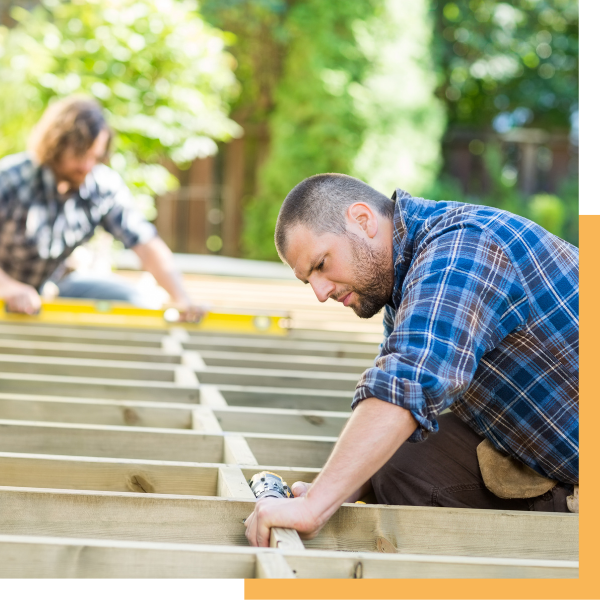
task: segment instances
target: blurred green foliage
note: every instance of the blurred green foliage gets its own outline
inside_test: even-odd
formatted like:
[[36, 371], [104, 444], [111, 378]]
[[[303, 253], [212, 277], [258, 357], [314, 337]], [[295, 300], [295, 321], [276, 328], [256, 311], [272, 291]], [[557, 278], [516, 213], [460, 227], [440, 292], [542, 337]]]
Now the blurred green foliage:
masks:
[[[492, 0], [431, 0], [436, 17], [434, 50], [440, 74], [437, 96], [445, 102], [449, 128], [471, 131], [475, 137], [485, 137], [494, 130], [497, 135], [518, 127], [532, 127], [552, 131], [568, 131], [577, 112], [578, 96], [578, 4], [576, 0], [519, 0], [509, 3]], [[521, 165], [510, 162], [498, 143], [487, 143], [481, 150], [491, 187], [486, 194], [467, 195], [460, 183], [444, 173], [424, 193], [432, 199], [446, 199], [490, 205], [519, 214], [537, 222], [553, 233], [574, 244], [578, 245], [578, 176], [575, 168], [554, 194], [538, 194], [528, 197], [518, 190], [518, 172]]]
[[489, 128], [494, 120], [498, 131], [506, 130], [513, 126], [529, 126], [545, 128], [569, 128], [570, 116], [578, 100], [578, 4], [576, 0], [516, 0], [510, 3], [491, 0], [436, 0], [436, 52], [443, 76], [438, 90], [439, 95], [446, 100], [450, 124]]
[[167, 157], [180, 164], [216, 153], [216, 140], [226, 140], [241, 134], [239, 126], [227, 117], [228, 102], [237, 91], [233, 57], [224, 51], [226, 36], [208, 25], [199, 16], [195, 2], [180, 2], [176, 0], [45, 0], [30, 11], [14, 6], [11, 15], [18, 23], [13, 29], [0, 28], [0, 116], [0, 156], [25, 149], [26, 136], [50, 100], [75, 93], [85, 93], [95, 97], [104, 105], [110, 123], [118, 133], [111, 164], [124, 178], [149, 217], [153, 216], [153, 197], [177, 186], [177, 181], [159, 162]]
[[407, 187], [422, 189], [432, 181], [439, 166], [439, 143], [445, 124], [442, 105], [433, 95], [436, 80], [428, 46], [432, 32], [427, 0], [414, 0], [410, 6], [390, 0], [328, 0], [206, 0], [202, 12], [214, 24], [235, 34], [237, 42], [231, 49], [239, 64], [238, 74], [243, 90], [234, 111], [241, 123], [267, 122], [270, 136], [269, 152], [260, 169], [256, 193], [249, 197], [245, 206], [243, 244], [246, 256], [254, 258], [277, 258], [272, 236], [278, 211], [287, 193], [305, 177], [324, 172], [341, 172], [357, 176], [391, 194], [401, 179]]
[[552, 233], [578, 247], [579, 229], [579, 189], [577, 177], [571, 177], [565, 180], [555, 194], [541, 193], [528, 197], [517, 189], [515, 179], [507, 178], [504, 169], [504, 157], [499, 145], [487, 145], [483, 156], [490, 182], [490, 191], [483, 197], [467, 196], [456, 179], [443, 174], [425, 191], [425, 197], [436, 200], [449, 200], [490, 206], [514, 213], [534, 221]]

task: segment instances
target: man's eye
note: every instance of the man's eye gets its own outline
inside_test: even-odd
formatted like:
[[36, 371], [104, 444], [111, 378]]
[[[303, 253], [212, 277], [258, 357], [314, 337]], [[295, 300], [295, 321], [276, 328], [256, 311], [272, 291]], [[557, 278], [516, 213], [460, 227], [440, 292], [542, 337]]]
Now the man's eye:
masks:
[[324, 265], [324, 260], [322, 261], [318, 264], [316, 268], [318, 269], [316, 270], [322, 270], [322, 269]]

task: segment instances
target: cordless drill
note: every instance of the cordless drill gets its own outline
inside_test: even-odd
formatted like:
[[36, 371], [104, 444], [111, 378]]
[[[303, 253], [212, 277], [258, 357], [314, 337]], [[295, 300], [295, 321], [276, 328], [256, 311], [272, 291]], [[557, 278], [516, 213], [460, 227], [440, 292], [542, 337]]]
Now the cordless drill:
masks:
[[267, 471], [262, 471], [252, 476], [248, 483], [257, 499], [269, 497], [278, 498], [292, 498], [294, 497], [286, 482], [280, 476], [275, 473]]

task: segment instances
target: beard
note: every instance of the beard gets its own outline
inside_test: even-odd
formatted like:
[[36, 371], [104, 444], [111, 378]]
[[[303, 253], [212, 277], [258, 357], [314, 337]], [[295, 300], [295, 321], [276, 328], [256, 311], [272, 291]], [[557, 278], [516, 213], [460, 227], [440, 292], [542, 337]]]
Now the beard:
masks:
[[351, 240], [353, 278], [354, 282], [352, 290], [357, 296], [357, 303], [351, 307], [358, 317], [366, 319], [373, 317], [390, 301], [392, 295], [394, 279], [394, 271], [391, 258], [387, 256], [385, 252], [377, 249], [372, 249], [365, 241], [351, 233], [347, 233]]

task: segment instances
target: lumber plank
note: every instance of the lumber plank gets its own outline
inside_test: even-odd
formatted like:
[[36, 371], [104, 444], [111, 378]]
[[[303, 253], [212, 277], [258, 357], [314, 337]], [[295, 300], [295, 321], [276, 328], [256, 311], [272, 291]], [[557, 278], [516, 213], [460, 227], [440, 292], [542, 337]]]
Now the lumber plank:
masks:
[[[0, 485], [4, 486], [128, 492], [205, 496], [218, 496], [240, 497], [219, 492], [218, 485], [219, 479], [218, 470], [227, 466], [217, 463], [209, 463], [94, 457], [0, 452]], [[312, 482], [318, 473], [318, 469], [277, 468], [278, 473], [291, 485], [297, 481]], [[272, 466], [243, 467], [241, 479], [244, 483], [256, 472], [262, 470], [273, 470]]]
[[262, 386], [245, 386], [222, 384], [217, 386], [229, 406], [235, 406], [269, 408], [278, 408], [312, 410], [320, 410], [348, 412], [351, 404], [353, 394], [345, 391], [300, 389], [296, 388], [282, 388]]
[[218, 434], [199, 432], [191, 430], [172, 430], [168, 429], [74, 424], [1, 420], [0, 425], [0, 452], [10, 452], [120, 458], [136, 458], [154, 460], [164, 460], [210, 462], [223, 462], [223, 436]]
[[292, 529], [285, 528], [273, 527], [270, 532], [270, 547], [282, 550], [304, 550], [304, 546], [299, 536], [298, 532]]
[[357, 574], [365, 578], [578, 578], [578, 563], [574, 561], [556, 561], [404, 555], [382, 556], [365, 554], [318, 551], [304, 552], [280, 552], [269, 549], [243, 548], [160, 542], [145, 542], [14, 535], [0, 535], [0, 578], [247, 578], [269, 575], [267, 571], [259, 572], [258, 559], [270, 556], [282, 556], [297, 578], [327, 577], [332, 578], [354, 578]]
[[239, 467], [230, 465], [219, 466], [218, 489], [218, 496], [223, 497], [254, 500], [255, 496], [251, 490], [243, 473]]
[[[192, 420], [195, 408], [187, 404], [78, 398], [66, 398], [55, 396], [28, 394], [12, 394], [0, 393], [0, 419], [46, 421], [94, 424], [188, 429], [193, 428]], [[304, 435], [338, 436], [350, 414], [330, 411], [306, 411], [300, 410], [227, 406], [219, 391], [215, 388], [214, 393], [220, 397], [221, 403], [211, 410], [222, 430], [239, 432], [247, 429], [255, 433], [274, 433]], [[201, 407], [211, 407], [202, 403]], [[203, 387], [201, 394], [206, 393]]]
[[245, 438], [239, 435], [227, 435], [224, 439], [224, 462], [229, 464], [238, 465], [257, 465], [259, 464]]
[[161, 352], [166, 355], [180, 357], [183, 351], [183, 349], [180, 341], [170, 335], [162, 336], [161, 343]]
[[[554, 513], [373, 505], [343, 505], [313, 540], [304, 541], [307, 548], [360, 552], [377, 552], [376, 537], [385, 537], [398, 549], [398, 553], [456, 556], [569, 560], [578, 560], [578, 515]], [[171, 495], [0, 487], [0, 532], [13, 535], [42, 535], [147, 541], [163, 541], [246, 546], [243, 521], [253, 509], [254, 501]]]
[[178, 387], [173, 383], [158, 381], [147, 381], [49, 375], [28, 374], [25, 378], [21, 373], [0, 373], [0, 387], [4, 393], [19, 393], [44, 394], [50, 392], [67, 397], [118, 399], [125, 400], [153, 400], [163, 402], [182, 402], [198, 404], [200, 400], [200, 391], [198, 386], [191, 388]]
[[222, 429], [213, 411], [209, 407], [201, 406], [192, 410], [192, 429], [199, 431], [211, 432], [213, 433], [222, 432]]
[[267, 464], [294, 467], [322, 467], [334, 443], [334, 438], [248, 433], [244, 436], [228, 433], [136, 427], [0, 420], [0, 452], [10, 452], [142, 459], [211, 462], [221, 462], [243, 465]]
[[199, 386], [199, 382], [194, 371], [188, 367], [183, 365], [179, 365], [175, 367], [174, 376], [174, 381], [176, 386], [181, 387], [189, 388], [190, 387]]
[[[312, 436], [296, 436], [280, 434], [276, 436], [272, 434], [256, 434], [248, 432], [243, 432], [244, 438], [259, 464], [272, 464], [279, 461], [289, 466], [322, 468], [327, 460], [332, 450], [336, 440], [332, 438]], [[277, 449], [273, 443], [275, 439], [280, 440]]]
[[[0, 419], [46, 421], [88, 424], [171, 428], [178, 429], [192, 429], [193, 405], [181, 403], [131, 401], [79, 398], [68, 398], [56, 396], [29, 394], [12, 394], [0, 393]], [[238, 422], [234, 419], [234, 425]]]
[[[89, 359], [85, 358], [68, 358], [48, 356], [14, 356], [5, 354], [0, 356], [0, 371], [4, 373], [16, 373], [61, 376], [75, 376], [102, 378], [166, 382], [175, 382], [175, 374], [179, 369], [186, 368], [179, 365], [154, 363], [137, 363], [130, 361]], [[197, 385], [197, 381], [187, 386]]]
[[92, 340], [103, 340], [112, 345], [131, 345], [157, 348], [161, 348], [161, 341], [167, 331], [150, 333], [124, 329], [119, 330], [103, 327], [60, 326], [60, 327], [23, 323], [16, 325], [0, 323], [0, 338], [7, 339], [26, 339], [34, 341], [60, 341], [68, 343], [75, 343], [88, 342]]
[[256, 578], [283, 579], [291, 579], [295, 578], [295, 574], [283, 555], [279, 553], [268, 554], [263, 552], [256, 554]]
[[469, 557], [428, 555], [377, 555], [362, 553], [312, 551], [302, 553], [287, 551], [283, 555], [297, 578], [322, 578], [403, 579], [440, 578], [444, 579], [461, 578], [508, 578], [512, 579], [541, 578], [578, 578], [580, 564], [576, 561], [519, 559], [509, 558]]
[[350, 373], [311, 372], [299, 370], [295, 371], [279, 369], [254, 369], [223, 367], [206, 367], [195, 371], [183, 365], [152, 363], [139, 363], [131, 361], [108, 360], [38, 356], [22, 356], [0, 355], [0, 372], [62, 376], [74, 376], [147, 381], [174, 382], [178, 386], [191, 387], [198, 385], [198, 381], [209, 384], [242, 384], [247, 385], [258, 384], [272, 386], [307, 388], [319, 390], [345, 390], [350, 392], [354, 390], [358, 376]]
[[220, 390], [216, 386], [210, 385], [202, 384], [200, 388], [200, 404], [215, 408], [223, 408], [228, 406], [228, 404]]
[[370, 360], [364, 359], [332, 358], [319, 356], [293, 355], [279, 354], [227, 352], [204, 350], [201, 355], [207, 367], [229, 367], [274, 369], [335, 372], [336, 373], [352, 373], [358, 377], [365, 370], [372, 366], [374, 356]]
[[229, 406], [223, 409], [219, 408], [212, 409], [214, 413], [224, 431], [250, 431], [254, 433], [274, 433], [310, 436], [322, 436], [337, 437], [343, 428], [350, 415], [350, 412], [314, 411], [287, 409], [243, 407]]
[[195, 334], [191, 335], [189, 341], [183, 343], [184, 348], [202, 352], [209, 351], [259, 353], [267, 354], [304, 355], [318, 357], [346, 358], [355, 359], [372, 360], [378, 353], [378, 344], [361, 344], [349, 342], [343, 343], [333, 343], [325, 341], [316, 342], [295, 340], [280, 338], [276, 339], [252, 336], [236, 337], [205, 333], [201, 335]]
[[152, 578], [242, 578], [246, 579], [254, 577], [256, 572], [256, 553], [249, 548], [220, 547], [203, 545], [138, 542], [130, 541], [86, 539], [78, 540], [49, 537], [0, 535], [0, 578], [93, 578]]
[[152, 347], [113, 345], [98, 343], [88, 343], [69, 343], [53, 341], [35, 341], [19, 339], [6, 339], [0, 338], [0, 353], [5, 354], [41, 356], [51, 356], [69, 358], [88, 358], [125, 361], [169, 363], [175, 364], [179, 362], [181, 351], [177, 354], [169, 354], [160, 349]]
[[203, 370], [197, 370], [196, 374], [201, 384], [230, 385], [257, 385], [277, 387], [283, 387], [306, 388], [320, 391], [327, 390], [344, 391], [350, 393], [354, 391], [358, 379], [357, 375], [350, 373], [316, 372], [297, 370], [293, 371], [280, 369], [254, 369], [222, 367], [207, 367]]

